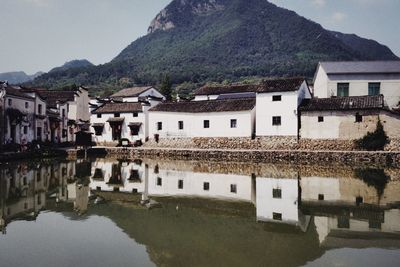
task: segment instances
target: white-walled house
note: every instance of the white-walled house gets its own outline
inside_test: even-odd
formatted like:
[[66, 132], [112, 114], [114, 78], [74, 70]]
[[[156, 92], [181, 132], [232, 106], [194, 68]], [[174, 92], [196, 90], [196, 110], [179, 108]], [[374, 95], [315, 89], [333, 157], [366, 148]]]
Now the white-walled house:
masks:
[[256, 136], [298, 136], [299, 126], [299, 119], [298, 108], [304, 99], [311, 99], [311, 94], [307, 82], [302, 78], [287, 78], [283, 79], [267, 80], [257, 89], [256, 106]]
[[156, 136], [163, 138], [183, 138], [206, 137], [250, 137], [254, 134], [255, 126], [255, 98], [245, 98], [243, 99], [211, 100], [207, 101], [171, 102], [164, 102], [150, 109], [149, 114], [149, 137], [152, 138]]
[[110, 96], [110, 99], [116, 100], [120, 100], [123, 102], [139, 102], [139, 101], [144, 99], [148, 100], [155, 99], [159, 101], [165, 99], [165, 98], [158, 90], [151, 86], [143, 86], [141, 87], [136, 87], [126, 88], [119, 91]]
[[353, 61], [349, 62], [319, 62], [314, 78], [314, 97], [321, 98], [329, 98], [335, 96], [347, 96], [384, 95], [386, 104], [390, 108], [399, 105], [400, 99], [400, 61]]
[[150, 107], [150, 103], [140, 102], [109, 102], [92, 111], [91, 120], [91, 125], [94, 130], [93, 140], [98, 144], [105, 144], [119, 141], [120, 139], [125, 138], [133, 142], [140, 139], [143, 143], [148, 135], [146, 127], [147, 123], [147, 112]]
[[377, 96], [362, 96], [344, 97], [322, 98], [315, 98], [305, 101], [300, 108], [301, 116], [301, 138], [314, 139], [335, 139], [348, 140], [359, 139], [369, 132], [373, 132], [376, 128], [377, 122], [381, 122], [387, 135], [391, 138], [400, 138], [400, 113], [386, 108], [383, 94]]

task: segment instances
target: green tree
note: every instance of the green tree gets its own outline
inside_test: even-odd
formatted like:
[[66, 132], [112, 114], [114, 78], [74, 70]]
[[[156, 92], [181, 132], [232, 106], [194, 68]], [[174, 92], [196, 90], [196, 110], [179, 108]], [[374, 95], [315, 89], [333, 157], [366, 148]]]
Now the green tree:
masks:
[[379, 150], [383, 150], [385, 146], [385, 145], [389, 143], [389, 139], [384, 130], [384, 128], [380, 120], [378, 120], [376, 130], [373, 132], [369, 132], [362, 138], [355, 141], [356, 147], [362, 149], [374, 151]]
[[165, 96], [168, 101], [172, 100], [172, 86], [169, 75], [165, 75], [162, 80], [160, 86], [160, 92]]

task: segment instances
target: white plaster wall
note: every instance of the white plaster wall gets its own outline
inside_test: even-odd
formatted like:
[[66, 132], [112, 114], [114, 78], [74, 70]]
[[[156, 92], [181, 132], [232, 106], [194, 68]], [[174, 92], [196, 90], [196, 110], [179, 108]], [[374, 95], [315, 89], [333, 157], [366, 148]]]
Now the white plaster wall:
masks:
[[[297, 115], [298, 101], [298, 91], [294, 92], [265, 93], [257, 93], [256, 108], [256, 136], [297, 136], [298, 132], [298, 119]], [[281, 126], [272, 126], [272, 116], [281, 116]], [[275, 95], [282, 95], [282, 101], [272, 101], [272, 97]]]
[[[131, 141], [135, 141], [141, 139], [144, 143], [145, 137], [146, 139], [145, 130], [146, 118], [146, 114], [142, 112], [138, 112], [138, 117], [134, 117], [133, 114], [135, 112], [130, 112], [128, 113], [120, 113], [120, 117], [124, 117], [124, 121], [122, 127], [121, 138], [126, 138]], [[109, 122], [106, 121], [110, 118], [114, 118], [114, 113], [108, 113], [106, 114], [102, 114], [102, 118], [97, 118], [97, 114], [92, 114], [90, 119], [91, 123], [104, 123], [103, 132], [101, 136], [96, 136], [94, 129], [91, 125], [90, 130], [93, 134], [93, 142], [113, 142], [112, 137], [112, 129]], [[131, 131], [128, 125], [134, 122], [138, 122], [142, 123], [138, 136], [132, 136]]]
[[[234, 200], [252, 202], [252, 180], [250, 176], [230, 174], [203, 173], [187, 171], [179, 171], [164, 169], [159, 169], [159, 173], [157, 174], [152, 171], [149, 176], [149, 194], [156, 196], [187, 196]], [[203, 187], [205, 182], [209, 182], [209, 189], [207, 192]], [[237, 191], [236, 193], [231, 192], [231, 185], [236, 185]], [[179, 180], [183, 180], [183, 188], [179, 190], [178, 185]], [[162, 183], [161, 185], [157, 185], [157, 178], [161, 178]]]
[[381, 83], [381, 95], [383, 93], [387, 106], [392, 107], [398, 104], [400, 100], [400, 76], [398, 75], [387, 74], [387, 75], [382, 74], [378, 75], [373, 74], [355, 75], [327, 75], [324, 70], [320, 67], [316, 75], [316, 78], [314, 84], [314, 96], [320, 98], [325, 98], [337, 95], [337, 83], [349, 83], [349, 96], [359, 96], [368, 95], [368, 83], [379, 82]]
[[340, 186], [339, 179], [335, 178], [317, 177], [302, 177], [300, 183], [302, 191], [302, 197], [301, 195], [302, 200], [307, 201], [318, 201], [318, 195], [323, 193], [324, 197], [324, 201], [341, 201]]
[[[273, 213], [282, 213], [282, 222], [289, 223], [296, 223], [299, 221], [298, 200], [298, 179], [281, 179], [262, 177], [256, 177], [256, 187], [257, 219], [261, 221], [268, 221], [273, 220]], [[273, 189], [282, 189], [282, 199], [273, 198]]]
[[194, 99], [194, 101], [202, 101], [211, 100], [215, 100], [220, 96], [218, 95], [196, 95]]
[[[35, 99], [27, 99], [6, 95], [4, 99], [4, 109], [6, 110], [9, 108], [17, 109], [23, 113], [27, 115], [29, 122], [22, 122], [16, 126], [16, 131], [15, 138], [14, 142], [20, 144], [24, 141], [27, 142], [32, 142], [35, 138], [35, 134], [34, 130], [35, 124], [35, 115], [34, 117], [35, 109]], [[7, 115], [5, 122], [7, 126], [7, 131], [5, 135], [5, 141], [10, 140], [11, 136], [11, 127], [10, 122]], [[28, 128], [27, 134], [24, 134], [24, 127], [27, 126]], [[8, 102], [10, 98], [12, 102], [10, 106]], [[26, 101], [28, 104], [28, 108], [25, 108]]]
[[[252, 116], [254, 111], [232, 112], [197, 113], [156, 112], [149, 111], [149, 132], [151, 139], [155, 134], [159, 134], [161, 138], [172, 137], [251, 137], [253, 127]], [[231, 119], [237, 119], [237, 128], [231, 128], [230, 125]], [[203, 128], [203, 120], [210, 120], [210, 128]], [[183, 121], [184, 125], [184, 130], [179, 130], [178, 125], [178, 121]], [[157, 130], [157, 122], [162, 122], [163, 129], [160, 131]]]

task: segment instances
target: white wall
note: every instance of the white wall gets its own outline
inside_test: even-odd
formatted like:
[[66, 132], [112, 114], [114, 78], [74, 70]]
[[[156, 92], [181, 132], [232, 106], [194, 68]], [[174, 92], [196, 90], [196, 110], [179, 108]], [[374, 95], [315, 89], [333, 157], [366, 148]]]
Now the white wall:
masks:
[[[298, 108], [303, 98], [310, 98], [311, 96], [307, 88], [306, 82], [305, 84], [304, 82], [300, 89], [301, 90], [289, 92], [265, 93], [258, 93], [256, 101], [256, 136], [298, 136]], [[281, 116], [281, 126], [274, 126], [272, 123], [274, 116]], [[281, 95], [281, 101], [272, 101], [274, 95]]]
[[302, 177], [300, 183], [302, 191], [302, 195], [301, 197], [303, 201], [318, 201], [320, 194], [324, 195], [324, 201], [340, 201], [341, 199], [339, 178], [315, 177]]
[[[124, 117], [124, 121], [122, 127], [121, 138], [126, 138], [131, 141], [135, 141], [141, 139], [144, 143], [146, 136], [145, 130], [146, 118], [146, 114], [142, 112], [138, 112], [138, 118], [133, 116], [134, 111], [129, 113], [120, 113], [120, 117]], [[110, 118], [114, 118], [114, 113], [108, 113], [106, 114], [102, 114], [101, 118], [97, 118], [97, 114], [92, 114], [90, 120], [91, 124], [96, 123], [104, 123], [103, 132], [101, 136], [96, 136], [94, 129], [91, 125], [90, 130], [93, 134], [93, 141], [98, 142], [113, 142], [112, 137], [112, 129], [109, 122], [106, 121]], [[132, 122], [138, 122], [142, 123], [138, 136], [131, 136], [131, 130], [128, 125]]]
[[[149, 111], [149, 124], [150, 130], [149, 137], [153, 138], [154, 134], [159, 134], [161, 138], [170, 137], [251, 137], [254, 123], [252, 121], [252, 116], [254, 116], [254, 109], [251, 111], [229, 112], [197, 113], [187, 113], [165, 112], [161, 112]], [[231, 128], [231, 119], [237, 119], [237, 128]], [[210, 120], [210, 128], [204, 128], [203, 125], [204, 120]], [[179, 130], [178, 125], [178, 121], [183, 121], [184, 125], [184, 130]], [[162, 131], [157, 130], [157, 122], [162, 122]]]
[[[282, 213], [282, 222], [292, 224], [296, 224], [299, 222], [298, 199], [298, 179], [284, 179], [257, 177], [256, 180], [256, 187], [257, 219], [261, 221], [273, 221], [273, 213]], [[273, 198], [273, 189], [282, 189], [282, 198]]]
[[196, 95], [194, 99], [194, 101], [202, 101], [211, 100], [215, 100], [220, 96], [218, 95]]
[[349, 83], [349, 96], [359, 96], [368, 95], [368, 83], [379, 82], [381, 83], [380, 93], [384, 95], [386, 103], [390, 108], [398, 104], [400, 100], [400, 76], [391, 74], [383, 75], [385, 74], [377, 75], [373, 74], [353, 75], [327, 75], [323, 69], [319, 67], [314, 84], [314, 96], [320, 98], [327, 98], [337, 95], [337, 83]]

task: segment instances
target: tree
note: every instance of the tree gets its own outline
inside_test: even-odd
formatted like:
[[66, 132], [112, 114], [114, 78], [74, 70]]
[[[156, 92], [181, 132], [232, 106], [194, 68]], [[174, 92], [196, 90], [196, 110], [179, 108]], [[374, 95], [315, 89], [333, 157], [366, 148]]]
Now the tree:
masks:
[[384, 130], [384, 128], [380, 120], [378, 120], [376, 130], [373, 132], [369, 132], [362, 138], [355, 141], [356, 147], [362, 149], [370, 150], [374, 151], [379, 150], [383, 150], [386, 144], [389, 143], [389, 139]]
[[168, 101], [172, 100], [172, 86], [169, 75], [165, 75], [162, 80], [160, 86], [160, 92], [165, 96]]

